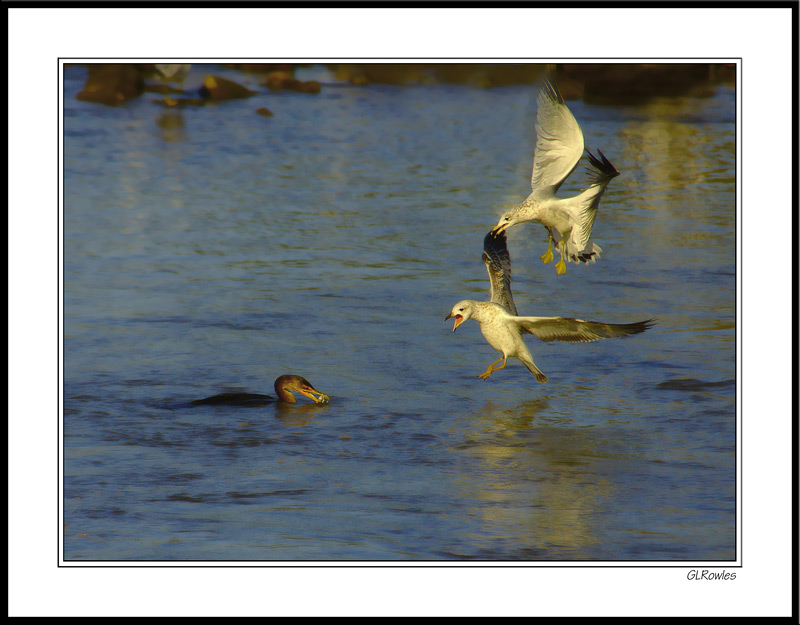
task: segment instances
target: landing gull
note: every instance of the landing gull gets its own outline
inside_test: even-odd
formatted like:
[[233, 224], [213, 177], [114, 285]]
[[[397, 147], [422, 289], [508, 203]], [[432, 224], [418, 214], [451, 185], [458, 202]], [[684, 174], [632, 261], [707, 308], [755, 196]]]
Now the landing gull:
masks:
[[518, 316], [511, 290], [511, 264], [505, 234], [494, 235], [491, 231], [484, 239], [483, 261], [486, 266], [490, 282], [490, 301], [484, 302], [465, 300], [458, 302], [444, 320], [455, 318], [453, 332], [466, 320], [472, 318], [479, 322], [481, 331], [487, 342], [503, 355], [488, 366], [478, 377], [485, 380], [494, 372], [504, 368], [510, 356], [520, 360], [536, 378], [537, 382], [547, 382], [547, 377], [534, 363], [523, 338], [524, 333], [532, 334], [543, 341], [586, 342], [609, 338], [623, 337], [643, 332], [653, 325], [653, 319], [625, 324], [613, 324], [560, 317], [544, 317]]

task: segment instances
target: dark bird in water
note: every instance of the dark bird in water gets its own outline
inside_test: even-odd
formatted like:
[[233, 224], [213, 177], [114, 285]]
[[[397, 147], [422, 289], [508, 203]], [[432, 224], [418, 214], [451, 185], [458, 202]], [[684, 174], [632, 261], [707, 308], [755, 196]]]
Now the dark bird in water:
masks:
[[318, 404], [327, 404], [330, 400], [329, 396], [319, 391], [306, 379], [297, 375], [288, 374], [279, 376], [275, 381], [274, 386], [277, 398], [269, 395], [251, 393], [227, 392], [219, 394], [206, 398], [192, 401], [192, 405], [227, 405], [250, 406], [260, 406], [279, 401], [293, 404], [298, 402], [293, 391], [301, 394], [311, 399]]
[[543, 341], [587, 342], [603, 339], [623, 337], [644, 332], [655, 323], [652, 319], [626, 324], [615, 324], [582, 320], [573, 318], [518, 316], [511, 290], [511, 263], [504, 234], [495, 235], [491, 231], [484, 239], [483, 261], [486, 266], [490, 281], [490, 302], [464, 300], [456, 304], [444, 320], [455, 318], [453, 332], [466, 320], [472, 318], [479, 322], [481, 331], [487, 342], [503, 355], [487, 367], [478, 377], [486, 379], [494, 372], [504, 368], [510, 356], [520, 360], [535, 377], [538, 382], [547, 382], [547, 377], [537, 368], [523, 339], [523, 334], [532, 334]]

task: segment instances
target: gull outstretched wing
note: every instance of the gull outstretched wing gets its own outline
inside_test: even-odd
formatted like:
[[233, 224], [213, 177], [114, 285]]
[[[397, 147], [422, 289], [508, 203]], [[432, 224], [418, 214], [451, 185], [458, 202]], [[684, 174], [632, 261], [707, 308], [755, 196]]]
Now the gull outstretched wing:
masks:
[[502, 233], [495, 235], [490, 233], [485, 236], [484, 242], [483, 261], [486, 266], [490, 281], [491, 302], [498, 304], [515, 316], [517, 312], [511, 289], [511, 265], [510, 256], [507, 249], [506, 235]]
[[537, 97], [537, 121], [536, 125], [537, 141], [535, 150], [531, 181], [532, 190], [554, 194], [576, 166], [584, 151], [584, 139], [580, 127], [567, 106], [555, 82], [546, 77]]
[[516, 317], [514, 321], [527, 332], [536, 336], [543, 341], [584, 342], [623, 337], [643, 332], [656, 323], [652, 319], [626, 324], [614, 324], [559, 317]]

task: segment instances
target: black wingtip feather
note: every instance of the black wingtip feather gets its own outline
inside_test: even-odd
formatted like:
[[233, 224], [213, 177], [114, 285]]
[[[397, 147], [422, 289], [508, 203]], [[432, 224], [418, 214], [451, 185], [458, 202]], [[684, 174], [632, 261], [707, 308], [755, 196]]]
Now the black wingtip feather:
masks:
[[543, 87], [549, 99], [559, 104], [566, 104], [560, 91], [555, 77], [551, 74], [548, 74], [544, 76]]
[[628, 325], [632, 330], [631, 334], [637, 334], [642, 333], [656, 325], [657, 321], [653, 318], [642, 321], [633, 323]]
[[506, 247], [506, 234], [503, 232], [495, 232], [494, 230], [490, 230], [486, 235], [484, 239], [484, 250], [488, 247]]
[[502, 267], [501, 259], [505, 258], [507, 262], [511, 262], [507, 247], [507, 240], [504, 231], [496, 234], [491, 231], [484, 237], [484, 255], [490, 259], [493, 264], [497, 264], [499, 268]]
[[590, 175], [593, 184], [603, 184], [620, 175], [619, 171], [598, 148], [597, 152], [601, 158], [596, 157], [589, 149], [586, 150], [591, 167], [586, 169]]

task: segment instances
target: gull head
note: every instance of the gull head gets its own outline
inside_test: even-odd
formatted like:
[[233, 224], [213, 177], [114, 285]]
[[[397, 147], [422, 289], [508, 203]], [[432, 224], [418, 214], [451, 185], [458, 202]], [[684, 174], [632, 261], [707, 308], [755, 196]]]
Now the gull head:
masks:
[[453, 318], [455, 319], [453, 329], [454, 333], [459, 326], [459, 325], [471, 317], [474, 310], [474, 302], [467, 300], [463, 300], [455, 305], [449, 314], [445, 317], [445, 321]]
[[502, 214], [497, 224], [490, 232], [493, 236], [499, 235], [510, 227], [519, 223], [518, 214], [517, 209], [511, 209]]

